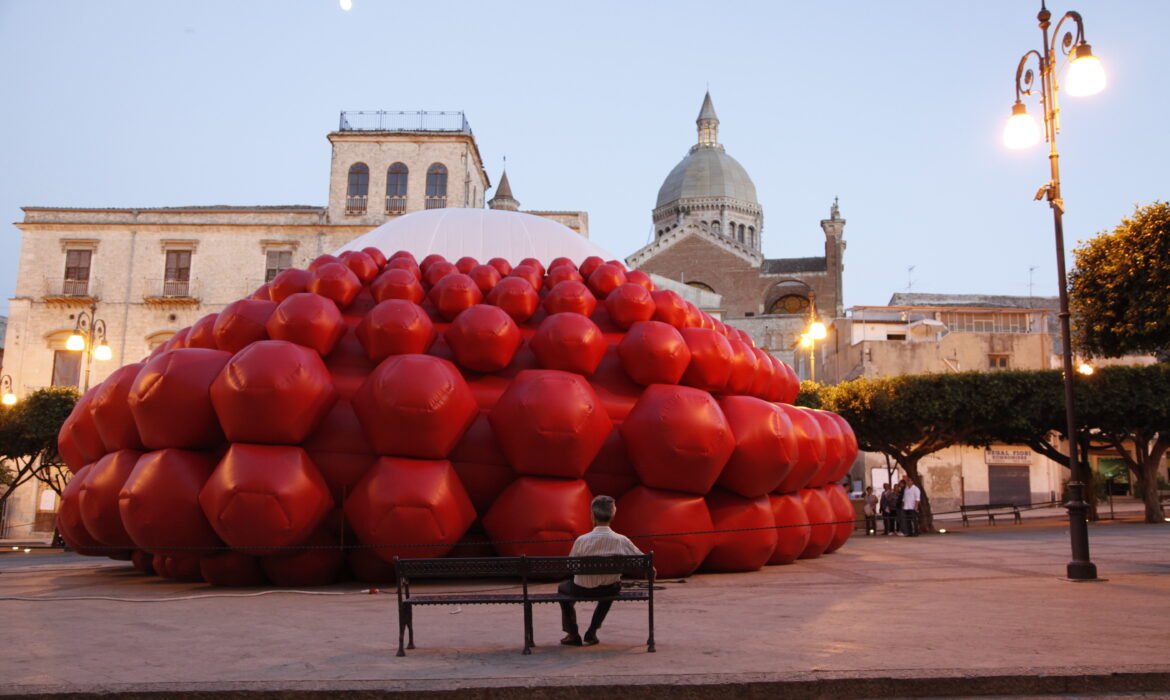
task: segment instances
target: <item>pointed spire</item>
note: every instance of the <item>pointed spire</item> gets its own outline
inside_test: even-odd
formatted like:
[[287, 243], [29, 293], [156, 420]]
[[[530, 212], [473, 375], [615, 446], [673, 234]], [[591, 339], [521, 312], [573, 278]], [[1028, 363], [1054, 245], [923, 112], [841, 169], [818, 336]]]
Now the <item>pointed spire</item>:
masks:
[[514, 197], [511, 190], [506, 170], [503, 170], [502, 174], [492, 199], [488, 201], [488, 208], [495, 210], [519, 211], [520, 204]]
[[701, 110], [696, 122], [698, 126], [698, 146], [718, 146], [717, 136], [719, 121], [715, 111], [709, 90], [705, 95]]

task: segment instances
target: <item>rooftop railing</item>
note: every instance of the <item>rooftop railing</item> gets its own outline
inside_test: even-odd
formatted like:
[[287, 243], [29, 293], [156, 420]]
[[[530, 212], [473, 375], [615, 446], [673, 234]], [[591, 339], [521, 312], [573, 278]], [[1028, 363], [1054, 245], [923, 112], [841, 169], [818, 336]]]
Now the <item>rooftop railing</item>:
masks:
[[341, 111], [340, 116], [339, 131], [435, 131], [473, 133], [463, 111]]

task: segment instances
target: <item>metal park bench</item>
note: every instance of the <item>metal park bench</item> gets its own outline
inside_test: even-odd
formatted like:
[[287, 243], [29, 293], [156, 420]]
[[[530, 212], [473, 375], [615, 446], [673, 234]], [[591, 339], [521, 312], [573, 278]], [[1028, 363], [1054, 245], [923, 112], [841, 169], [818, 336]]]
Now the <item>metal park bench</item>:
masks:
[[969, 517], [986, 517], [991, 525], [995, 525], [995, 519], [996, 515], [1004, 516], [1009, 515], [1013, 516], [1016, 524], [1020, 524], [1022, 520], [1019, 508], [1013, 504], [985, 504], [981, 505], [964, 505], [960, 507], [962, 522], [964, 527], [969, 526]]
[[[643, 601], [648, 603], [648, 629], [647, 652], [655, 652], [653, 595], [654, 583], [653, 553], [641, 555], [623, 555], [580, 557], [507, 557], [404, 559], [396, 557], [399, 640], [398, 656], [405, 656], [404, 637], [409, 637], [405, 648], [414, 649], [413, 610], [415, 606], [440, 605], [518, 604], [523, 606], [524, 643], [523, 654], [530, 654], [533, 641], [532, 607], [539, 603], [558, 603], [562, 601]], [[567, 596], [559, 593], [532, 593], [529, 589], [530, 582], [545, 582], [564, 579], [570, 575], [620, 574], [645, 578], [648, 584], [643, 588], [624, 588], [616, 595], [583, 598]], [[460, 591], [411, 595], [411, 582], [423, 579], [480, 579], [485, 578], [520, 578], [521, 591], [506, 593], [472, 593]]]

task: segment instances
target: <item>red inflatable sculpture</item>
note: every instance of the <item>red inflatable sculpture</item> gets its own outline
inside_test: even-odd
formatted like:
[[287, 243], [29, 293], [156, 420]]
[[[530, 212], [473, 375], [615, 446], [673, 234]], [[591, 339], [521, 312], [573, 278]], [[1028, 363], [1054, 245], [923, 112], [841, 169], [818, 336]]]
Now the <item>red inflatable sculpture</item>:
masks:
[[287, 269], [249, 295], [181, 330], [143, 361], [120, 368], [82, 397], [59, 433], [59, 451], [74, 476], [62, 495], [58, 521], [64, 540], [82, 554], [128, 559], [143, 573], [226, 586], [325, 584], [347, 576], [378, 583], [393, 578], [393, 557], [567, 555], [575, 538], [590, 529], [589, 502], [598, 493], [619, 499], [614, 528], [654, 555], [659, 576], [685, 576], [697, 571], [745, 571], [820, 555], [842, 546], [852, 530], [852, 503], [836, 483], [854, 465], [858, 446], [848, 425], [837, 415], [793, 406], [800, 385], [792, 369], [752, 343], [750, 336], [711, 317], [643, 273], [598, 257], [509, 260], [422, 255], [366, 248], [317, 257], [305, 270]]

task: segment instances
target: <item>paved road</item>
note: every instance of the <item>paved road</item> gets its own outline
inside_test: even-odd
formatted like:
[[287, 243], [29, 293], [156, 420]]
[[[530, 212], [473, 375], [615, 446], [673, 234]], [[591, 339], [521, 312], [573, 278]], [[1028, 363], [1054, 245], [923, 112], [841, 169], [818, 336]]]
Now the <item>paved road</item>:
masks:
[[[834, 555], [746, 574], [702, 575], [664, 582], [657, 598], [657, 654], [645, 653], [646, 617], [643, 605], [616, 605], [595, 648], [562, 648], [556, 606], [537, 607], [535, 654], [523, 657], [519, 607], [425, 608], [416, 612], [417, 649], [397, 659], [394, 596], [360, 594], [361, 584], [336, 585], [306, 593], [216, 589], [140, 576], [124, 564], [58, 552], [0, 553], [0, 605], [6, 663], [0, 695], [111, 692], [140, 697], [200, 692], [279, 697], [326, 697], [341, 689], [373, 697], [393, 691], [409, 696], [455, 697], [477, 688], [479, 697], [575, 697], [591, 686], [607, 686], [606, 695], [623, 697], [712, 696], [774, 697], [777, 692], [822, 697], [1097, 694], [1135, 692], [1170, 694], [1170, 526], [1111, 521], [1091, 526], [1092, 556], [1106, 582], [1072, 583], [1060, 579], [1069, 557], [1068, 530], [1057, 521], [1033, 521], [913, 538], [856, 536]], [[507, 584], [483, 582], [458, 586], [485, 589]]]

